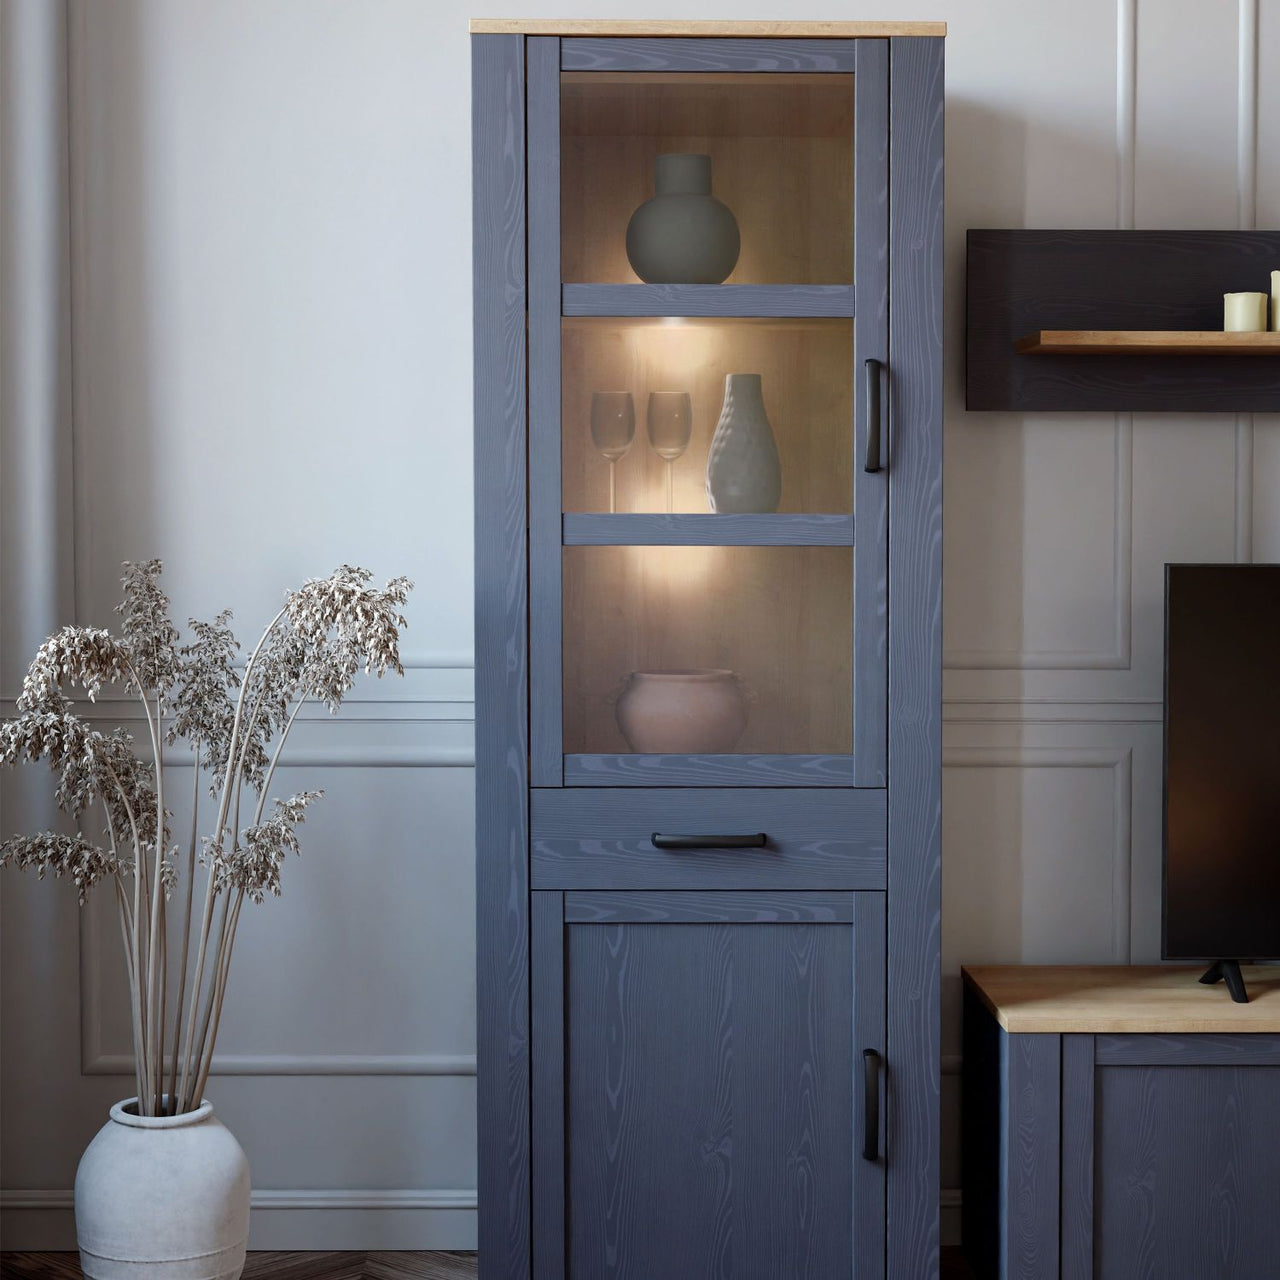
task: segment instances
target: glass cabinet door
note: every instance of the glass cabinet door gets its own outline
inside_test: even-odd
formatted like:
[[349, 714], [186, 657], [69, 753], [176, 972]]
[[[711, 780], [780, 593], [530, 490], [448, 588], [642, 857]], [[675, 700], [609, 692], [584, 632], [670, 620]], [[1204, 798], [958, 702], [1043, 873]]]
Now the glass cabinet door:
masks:
[[697, 69], [677, 42], [611, 42], [561, 42], [562, 66], [544, 65], [532, 49], [527, 93], [532, 154], [555, 158], [529, 175], [530, 622], [534, 785], [884, 785], [886, 449], [878, 414], [886, 340], [887, 52], [882, 41], [830, 42], [781, 62], [750, 42], [697, 41]]

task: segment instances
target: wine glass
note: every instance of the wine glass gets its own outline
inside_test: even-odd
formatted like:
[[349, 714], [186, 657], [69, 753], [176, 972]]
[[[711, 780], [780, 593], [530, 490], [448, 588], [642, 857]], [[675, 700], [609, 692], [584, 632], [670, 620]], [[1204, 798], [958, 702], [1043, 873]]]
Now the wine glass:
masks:
[[690, 393], [677, 391], [656, 391], [651, 393], [648, 401], [647, 428], [650, 446], [664, 460], [666, 475], [666, 511], [673, 512], [673, 462], [684, 453], [690, 441], [692, 420]]
[[591, 436], [595, 447], [609, 463], [609, 512], [616, 513], [616, 462], [627, 453], [634, 439], [635, 417], [633, 397], [630, 392], [596, 391], [592, 393], [590, 419]]

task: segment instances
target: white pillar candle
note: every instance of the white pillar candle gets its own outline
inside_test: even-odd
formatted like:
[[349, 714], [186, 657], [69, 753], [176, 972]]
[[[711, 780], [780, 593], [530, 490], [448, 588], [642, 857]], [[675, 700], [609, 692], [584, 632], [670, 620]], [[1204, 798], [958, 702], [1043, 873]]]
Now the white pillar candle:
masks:
[[1270, 327], [1272, 331], [1280, 330], [1280, 270], [1271, 272], [1271, 323]]
[[1266, 331], [1267, 327], [1267, 295], [1259, 292], [1224, 293], [1224, 330], [1230, 332]]

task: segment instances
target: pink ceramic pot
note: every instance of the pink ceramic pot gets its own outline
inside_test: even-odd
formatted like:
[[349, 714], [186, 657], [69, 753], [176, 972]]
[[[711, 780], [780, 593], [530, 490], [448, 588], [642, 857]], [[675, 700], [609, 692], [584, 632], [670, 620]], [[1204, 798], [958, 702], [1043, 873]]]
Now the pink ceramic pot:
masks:
[[747, 697], [738, 676], [730, 670], [692, 669], [632, 672], [616, 705], [617, 724], [632, 750], [637, 753], [712, 754], [731, 752], [746, 726], [748, 715]]

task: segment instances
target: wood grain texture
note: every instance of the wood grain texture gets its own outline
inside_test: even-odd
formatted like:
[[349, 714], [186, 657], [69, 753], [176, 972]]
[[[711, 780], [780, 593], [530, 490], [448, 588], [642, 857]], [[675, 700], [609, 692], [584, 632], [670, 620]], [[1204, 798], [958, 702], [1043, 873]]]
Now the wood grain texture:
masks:
[[854, 287], [845, 285], [693, 284], [566, 284], [563, 288], [562, 306], [564, 316], [755, 317], [854, 317]]
[[718, 890], [714, 892], [644, 892], [602, 891], [571, 892], [564, 895], [564, 920], [571, 924], [602, 924], [615, 923], [678, 924], [719, 922], [742, 924], [852, 924], [854, 920], [854, 894], [786, 891], [739, 893]]
[[524, 41], [516, 35], [477, 35], [472, 40], [475, 414], [477, 1002], [479, 1239], [487, 1280], [528, 1280], [530, 1263], [528, 904], [528, 715], [526, 533], [526, 375]]
[[647, 429], [648, 398], [653, 391], [685, 391], [691, 398], [691, 431], [685, 452], [670, 465], [674, 513], [699, 513], [709, 531], [715, 519], [743, 522], [747, 527], [760, 516], [711, 516], [706, 486], [707, 459], [723, 406], [728, 372], [747, 371], [760, 374], [764, 406], [778, 447], [782, 483], [779, 514], [846, 513], [853, 511], [852, 352], [854, 325], [847, 319], [732, 318], [684, 320], [593, 317], [567, 320], [563, 329], [563, 503], [565, 512], [609, 513], [609, 468], [590, 436], [592, 393], [599, 389], [629, 389], [635, 406], [636, 437], [628, 453], [616, 463], [617, 513], [666, 513], [668, 465], [649, 444]]
[[1108, 1034], [1096, 1036], [1096, 1061], [1099, 1066], [1126, 1065], [1176, 1066], [1185, 1065], [1262, 1066], [1280, 1067], [1280, 1035], [1257, 1034], [1237, 1035], [1196, 1034], [1192, 1035], [1163, 1035], [1159, 1034], [1127, 1035]]
[[1061, 1280], [1094, 1280], [1093, 1221], [1095, 1088], [1094, 1036], [1081, 1034], [1062, 1035], [1061, 1099], [1060, 1256]]
[[1094, 1236], [1097, 1280], [1164, 1280], [1173, 1276], [1210, 1280], [1266, 1280], [1275, 1275], [1280, 1251], [1280, 1214], [1276, 1213], [1280, 1132], [1280, 1072], [1252, 1067], [1106, 1067], [1097, 1072]]
[[1002, 1107], [1000, 1181], [1003, 1220], [999, 1245], [1002, 1280], [1057, 1280], [1059, 1273], [1060, 1119], [1061, 1044], [1057, 1035], [1021, 1036], [1002, 1033], [1000, 1043], [1002, 1079]]
[[687, 756], [675, 755], [582, 753], [565, 756], [565, 785], [576, 787], [715, 787], [719, 786], [768, 787], [847, 787], [853, 784], [853, 759], [851, 755], [759, 754]]
[[526, 44], [528, 154], [538, 157], [528, 173], [529, 623], [530, 649], [530, 769], [533, 786], [554, 786], [562, 783], [561, 596], [560, 514], [562, 509], [560, 451], [561, 418], [560, 213], [559, 151], [560, 131], [560, 40], [550, 37], [533, 37]]
[[[887, 740], [888, 480], [886, 471], [868, 473], [863, 466], [871, 424], [867, 417], [865, 362], [874, 358], [887, 366], [889, 355], [888, 312], [889, 94], [887, 40], [867, 40], [859, 44], [859, 66], [856, 87], [854, 175], [854, 235], [855, 289], [861, 302], [854, 332], [853, 368], [854, 418], [849, 433], [855, 442], [853, 475], [854, 505], [860, 524], [854, 567], [854, 760], [856, 786], [885, 785]], [[882, 386], [881, 404], [888, 402]]]
[[1280, 968], [1273, 966], [1242, 966], [1251, 999], [1244, 1006], [1233, 1003], [1221, 985], [1210, 987], [1197, 982], [1203, 967], [1169, 966], [974, 966], [963, 969], [964, 978], [1008, 1032], [1221, 1034], [1280, 1033]]
[[682, 38], [671, 37], [655, 38], [572, 37], [563, 41], [562, 66], [565, 71], [597, 72], [606, 71], [643, 72], [678, 71], [704, 73], [747, 72], [799, 72], [814, 73], [853, 72], [857, 65], [857, 44], [854, 40], [790, 37], [776, 41], [765, 38]]
[[887, 1274], [931, 1280], [939, 1264], [940, 934], [942, 448], [943, 41], [893, 39], [890, 52], [890, 111], [891, 141], [889, 238], [890, 320], [889, 437], [884, 456], [889, 475], [889, 730], [888, 749], [890, 866], [888, 889], [888, 1054], [895, 1080], [888, 1126]]
[[1271, 270], [1280, 259], [1280, 231], [1073, 231], [971, 230], [968, 234], [967, 321], [967, 407], [972, 410], [1259, 411], [1280, 410], [1280, 362], [1239, 354], [1200, 354], [1180, 349], [1170, 354], [1062, 354], [1051, 360], [1014, 352], [1015, 339], [1038, 330], [1221, 330], [1224, 291], [1268, 291]]
[[672, 1275], [738, 1280], [783, 1276], [821, 1280], [850, 1272], [852, 1168], [853, 929], [809, 925], [635, 925], [573, 926], [569, 931], [569, 1115], [571, 1222], [570, 1274], [630, 1280]]
[[531, 1006], [533, 1174], [532, 1179], [532, 1280], [566, 1280], [565, 1240], [565, 1125], [564, 928], [565, 894], [539, 891], [531, 894]]
[[[554, 889], [742, 890], [751, 889], [879, 889], [884, 887], [886, 858], [884, 794], [876, 791], [689, 789], [656, 788], [647, 790], [581, 789], [534, 791], [532, 799], [532, 872], [534, 887]], [[658, 850], [652, 845], [652, 832], [715, 833], [728, 830], [765, 831], [770, 841], [764, 849]]]
[[885, 1093], [891, 1079], [886, 1063], [885, 898], [883, 893], [858, 893], [854, 895], [853, 999], [854, 1041], [851, 1049], [855, 1072], [861, 1063], [863, 1049], [874, 1048], [882, 1058], [880, 1124], [878, 1139], [879, 1161], [872, 1162], [861, 1158], [867, 1120], [862, 1090], [855, 1088], [855, 1112], [853, 1194], [851, 1217], [853, 1225], [853, 1280], [885, 1280], [885, 1171], [887, 1159]]
[[718, 514], [641, 514], [566, 514], [563, 518], [563, 545], [842, 546], [854, 545], [854, 518], [848, 515], [812, 515], [793, 513], [754, 515]]
[[1280, 332], [1234, 332], [1187, 330], [1038, 330], [1015, 340], [1015, 350], [1020, 354], [1115, 354], [1250, 354], [1280, 356]]
[[810, 21], [665, 20], [584, 19], [491, 19], [471, 18], [468, 25], [471, 33], [577, 36], [767, 38], [842, 38], [905, 36], [945, 37], [947, 28], [946, 22]]

